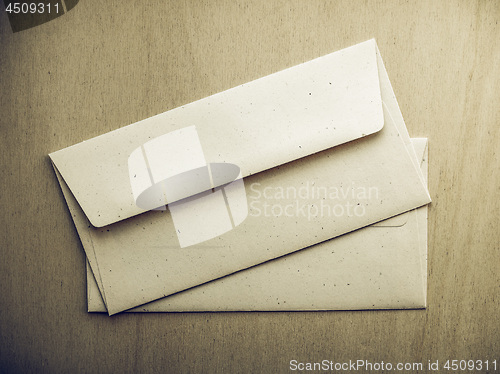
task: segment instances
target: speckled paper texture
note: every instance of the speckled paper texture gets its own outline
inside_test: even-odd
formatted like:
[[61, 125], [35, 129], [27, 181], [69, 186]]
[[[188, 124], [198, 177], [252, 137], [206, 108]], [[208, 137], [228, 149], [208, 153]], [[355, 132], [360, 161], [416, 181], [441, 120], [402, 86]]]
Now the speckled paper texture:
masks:
[[[50, 155], [62, 176], [61, 183], [74, 216], [76, 225], [109, 313], [113, 314], [198, 285], [310, 246], [427, 204], [430, 200], [420, 168], [379, 54], [373, 41], [360, 44], [360, 54], [352, 55], [352, 65], [357, 66], [360, 61], [373, 61], [377, 67], [365, 83], [369, 87], [378, 85], [381, 99], [384, 127], [369, 137], [358, 129], [364, 125], [347, 120], [334, 127], [346, 126], [345, 134], [358, 134], [358, 139], [336, 146], [338, 142], [332, 141], [332, 148], [311, 155], [311, 149], [322, 149], [308, 145], [306, 156], [289, 163], [291, 154], [296, 154], [295, 134], [288, 143], [289, 121], [285, 121], [281, 131], [274, 129], [265, 137], [247, 137], [246, 141], [261, 151], [251, 155], [242, 150], [242, 155], [264, 159], [273, 168], [244, 178], [249, 207], [247, 218], [231, 231], [187, 248], [181, 248], [169, 210], [148, 212], [99, 228], [93, 226], [70, 191], [76, 182], [66, 180], [65, 173], [69, 166], [83, 165], [90, 170], [101, 170], [100, 159], [106, 166], [110, 140], [114, 148], [125, 152], [141, 131], [137, 124]], [[329, 122], [329, 106], [315, 103], [315, 117]], [[306, 143], [326, 144], [320, 133], [310, 135], [308, 124], [303, 124], [308, 135]], [[320, 58], [310, 65], [306, 63], [299, 66], [317, 70], [319, 60], [326, 63], [320, 67], [326, 71], [336, 68]], [[354, 108], [338, 107], [344, 113], [336, 115], [340, 118], [348, 118]], [[121, 176], [107, 178], [115, 181], [118, 190], [126, 187], [120, 184]], [[227, 140], [219, 135], [216, 140], [223, 150]], [[91, 159], [85, 157], [89, 143], [93, 151]], [[266, 157], [262, 150], [271, 147], [273, 151]], [[106, 211], [108, 205], [102, 205], [95, 212]], [[188, 116], [196, 116], [197, 112], [186, 111]], [[374, 118], [368, 113], [369, 122], [372, 126]], [[122, 173], [121, 163], [116, 169], [118, 174]], [[71, 169], [70, 175], [77, 175], [77, 169]], [[289, 156], [274, 157], [281, 152]], [[363, 105], [356, 104], [355, 108], [362, 110]], [[200, 134], [201, 143], [207, 137]], [[291, 101], [290, 111], [296, 110]], [[261, 149], [261, 143], [270, 144]], [[321, 195], [327, 189], [329, 195]], [[288, 192], [280, 195], [279, 190]]]

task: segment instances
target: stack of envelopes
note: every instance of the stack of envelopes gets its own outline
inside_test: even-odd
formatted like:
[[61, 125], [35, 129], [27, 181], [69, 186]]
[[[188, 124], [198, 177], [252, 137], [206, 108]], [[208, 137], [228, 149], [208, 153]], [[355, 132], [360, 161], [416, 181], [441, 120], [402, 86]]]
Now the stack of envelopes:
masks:
[[166, 112], [50, 154], [53, 165], [87, 257], [88, 311], [107, 311], [110, 315], [124, 311], [255, 311], [424, 308], [426, 304], [427, 204], [431, 201], [427, 188], [427, 139], [410, 139], [375, 41], [370, 40]]

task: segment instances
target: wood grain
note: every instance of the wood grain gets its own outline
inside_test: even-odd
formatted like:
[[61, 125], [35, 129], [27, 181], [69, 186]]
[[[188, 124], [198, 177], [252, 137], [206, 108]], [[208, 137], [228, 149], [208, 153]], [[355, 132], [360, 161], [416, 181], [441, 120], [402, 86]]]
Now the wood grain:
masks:
[[[500, 1], [252, 1], [185, 1], [105, 2], [82, 0], [70, 12], [48, 23], [13, 34], [3, 7], [0, 11], [0, 208], [0, 303], [0, 372], [288, 372], [290, 359], [306, 362], [326, 359], [340, 362], [361, 359], [377, 362], [422, 362], [452, 359], [496, 359], [500, 366], [500, 133]], [[428, 309], [423, 311], [398, 311], [263, 313], [122, 314], [112, 318], [86, 312], [84, 255], [46, 154], [50, 152], [203, 97], [372, 37], [376, 38], [411, 135], [430, 138], [430, 189], [433, 200], [429, 214], [429, 258]]]

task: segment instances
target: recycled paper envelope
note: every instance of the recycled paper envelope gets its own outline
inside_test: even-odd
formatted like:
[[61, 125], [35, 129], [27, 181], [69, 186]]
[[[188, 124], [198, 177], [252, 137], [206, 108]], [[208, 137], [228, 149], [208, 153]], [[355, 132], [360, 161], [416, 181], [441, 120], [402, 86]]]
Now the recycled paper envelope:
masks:
[[327, 240], [429, 203], [430, 199], [422, 174], [375, 42], [370, 40], [169, 111], [50, 154], [62, 187], [78, 204], [70, 210], [109, 314], [113, 314], [204, 283]]
[[[427, 253], [427, 205], [419, 208], [294, 253], [204, 284], [135, 308], [129, 311], [136, 312], [222, 311], [256, 311], [367, 309], [393, 309], [422, 308], [426, 307]], [[97, 283], [87, 261], [87, 299], [89, 312], [107, 312], [106, 307], [101, 297]], [[419, 138], [411, 140], [421, 164], [423, 173], [427, 175], [428, 160], [427, 153], [427, 139]]]

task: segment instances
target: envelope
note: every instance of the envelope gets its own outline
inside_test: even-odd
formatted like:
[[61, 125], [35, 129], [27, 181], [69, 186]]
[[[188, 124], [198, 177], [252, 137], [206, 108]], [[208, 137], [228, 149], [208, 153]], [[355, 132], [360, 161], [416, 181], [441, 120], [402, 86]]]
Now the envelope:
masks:
[[[297, 252], [233, 274], [135, 308], [128, 311], [133, 312], [268, 311], [371, 309], [405, 309], [426, 307], [427, 279], [427, 205], [411, 211]], [[88, 261], [86, 261], [88, 312], [107, 312]], [[413, 138], [412, 143], [426, 178], [428, 168], [427, 138]]]
[[427, 204], [431, 201], [423, 176], [375, 41], [370, 40], [183, 106], [50, 154], [52, 162], [107, 310], [110, 315], [135, 307], [314, 245]]

